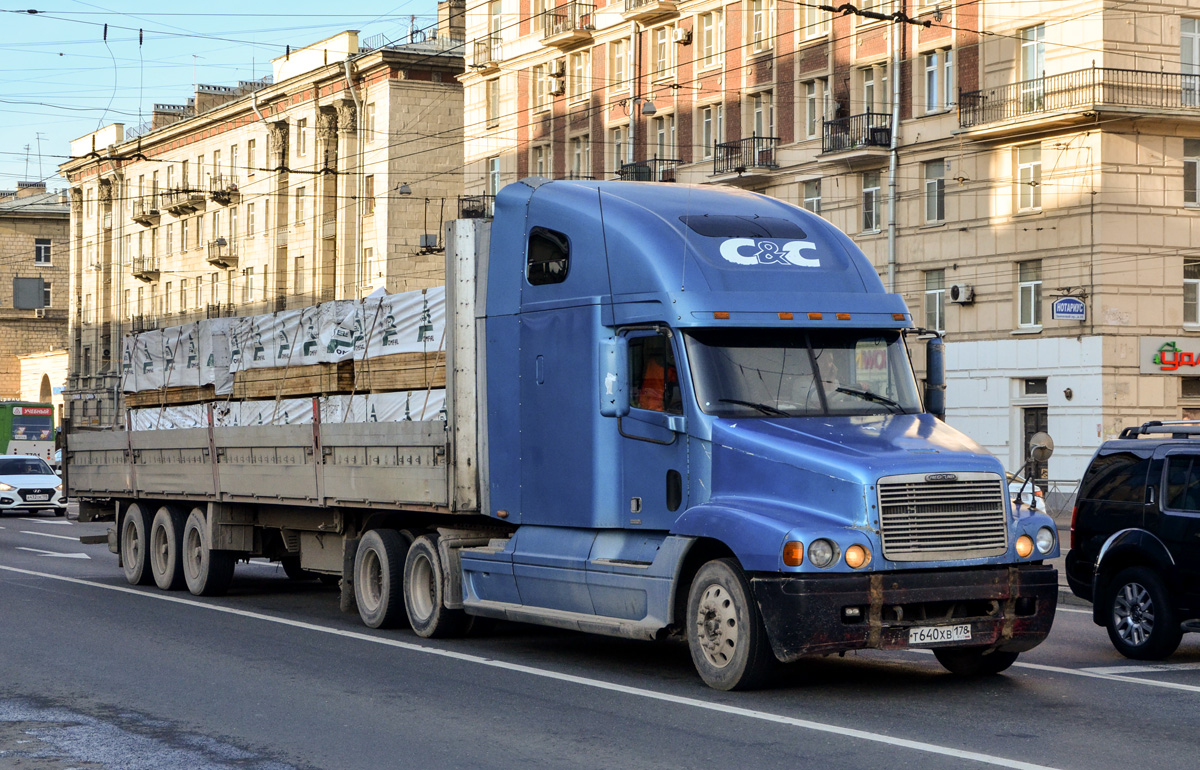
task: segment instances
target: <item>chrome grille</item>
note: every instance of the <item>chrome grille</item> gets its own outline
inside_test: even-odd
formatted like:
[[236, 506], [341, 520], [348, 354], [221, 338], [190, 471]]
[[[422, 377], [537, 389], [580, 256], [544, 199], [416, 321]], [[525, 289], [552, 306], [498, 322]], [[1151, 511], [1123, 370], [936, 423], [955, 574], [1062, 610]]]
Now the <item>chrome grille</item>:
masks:
[[954, 481], [927, 481], [924, 473], [880, 478], [878, 488], [883, 557], [893, 561], [919, 561], [976, 558], [1003, 554], [1007, 549], [1007, 536], [1004, 482], [999, 475], [985, 473], [957, 473]]

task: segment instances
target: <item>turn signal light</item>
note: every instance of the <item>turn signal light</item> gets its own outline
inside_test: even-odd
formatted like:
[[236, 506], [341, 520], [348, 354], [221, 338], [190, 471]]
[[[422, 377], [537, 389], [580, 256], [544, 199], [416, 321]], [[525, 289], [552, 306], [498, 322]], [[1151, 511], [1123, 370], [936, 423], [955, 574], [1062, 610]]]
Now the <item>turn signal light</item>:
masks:
[[807, 314], [809, 320], [822, 320], [822, 313], [818, 312], [810, 312]]
[[804, 545], [798, 541], [790, 541], [785, 543], [783, 551], [783, 561], [786, 566], [795, 567], [801, 566], [803, 562]]
[[730, 313], [726, 311], [715, 311], [713, 314], [714, 319], [721, 320], [728, 320], [730, 317]]
[[894, 321], [902, 321], [906, 320], [905, 314], [900, 313], [892, 313], [892, 317]]
[[870, 562], [870, 553], [867, 549], [860, 545], [855, 544], [847, 548], [845, 555], [846, 564], [853, 569], [857, 569], [864, 566]]
[[836, 313], [837, 320], [843, 321], [847, 321], [851, 320], [851, 315], [848, 313]]
[[1018, 555], [1022, 558], [1026, 558], [1032, 554], [1034, 547], [1033, 539], [1028, 535], [1021, 535], [1016, 541], [1015, 548]]
[[793, 313], [789, 312], [779, 312], [777, 317], [781, 320], [793, 320]]

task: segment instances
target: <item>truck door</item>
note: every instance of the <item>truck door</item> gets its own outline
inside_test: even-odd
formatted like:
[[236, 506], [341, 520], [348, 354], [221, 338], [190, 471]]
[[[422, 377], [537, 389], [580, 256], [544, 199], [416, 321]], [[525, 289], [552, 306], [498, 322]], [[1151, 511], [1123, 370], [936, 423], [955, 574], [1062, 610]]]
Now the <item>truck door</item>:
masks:
[[633, 529], [669, 530], [681, 510], [687, 509], [688, 469], [684, 382], [679, 375], [676, 341], [668, 330], [635, 330], [628, 333], [630, 410], [627, 415], [617, 419], [621, 442], [623, 504], [628, 528]]

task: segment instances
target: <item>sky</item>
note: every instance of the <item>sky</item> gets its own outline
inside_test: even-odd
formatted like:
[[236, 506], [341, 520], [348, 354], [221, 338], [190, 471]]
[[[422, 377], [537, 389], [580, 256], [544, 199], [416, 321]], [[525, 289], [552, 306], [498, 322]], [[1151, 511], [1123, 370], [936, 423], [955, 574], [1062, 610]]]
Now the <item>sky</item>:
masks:
[[[0, 190], [14, 190], [19, 181], [44, 181], [50, 190], [68, 186], [56, 168], [69, 157], [71, 141], [112, 123], [124, 123], [127, 131], [149, 120], [154, 103], [183, 104], [194, 94], [194, 83], [227, 86], [271, 74], [271, 59], [349, 29], [360, 30], [360, 41], [381, 34], [392, 40], [406, 40], [411, 28], [425, 29], [436, 25], [436, 0], [388, 0], [375, 4], [290, 0], [286, 3], [222, 0], [207, 0], [203, 3], [129, 2], [90, 3], [79, 0], [22, 0], [26, 5], [19, 9], [0, 2]], [[287, 7], [286, 16], [274, 9]], [[353, 12], [336, 13], [343, 6]]]

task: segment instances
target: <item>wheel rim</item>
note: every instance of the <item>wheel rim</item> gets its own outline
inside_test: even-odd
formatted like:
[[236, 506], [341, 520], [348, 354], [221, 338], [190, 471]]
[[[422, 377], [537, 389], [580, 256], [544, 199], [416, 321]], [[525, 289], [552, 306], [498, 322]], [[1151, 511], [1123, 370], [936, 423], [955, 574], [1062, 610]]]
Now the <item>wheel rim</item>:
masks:
[[199, 530], [194, 527], [189, 527], [185, 533], [184, 538], [184, 562], [188, 575], [197, 579], [201, 573], [203, 553], [203, 542]]
[[428, 557], [423, 554], [418, 554], [414, 560], [413, 567], [410, 577], [410, 598], [412, 609], [419, 619], [423, 620], [432, 617], [436, 592], [434, 580], [434, 571]]
[[123, 551], [129, 564], [135, 565], [139, 563], [141, 558], [141, 542], [138, 536], [137, 526], [131, 521], [125, 528], [125, 536], [123, 546]]
[[718, 584], [712, 584], [706, 588], [700, 598], [696, 618], [696, 636], [703, 654], [710, 664], [718, 668], [722, 668], [730, 664], [736, 652], [739, 639], [739, 627], [736, 614], [736, 607], [732, 597], [724, 587]]
[[1125, 642], [1133, 646], [1139, 646], [1147, 642], [1154, 629], [1155, 613], [1153, 600], [1145, 587], [1137, 583], [1128, 583], [1119, 590], [1114, 601], [1113, 612], [1117, 634]]
[[155, 527], [151, 536], [151, 558], [155, 571], [159, 573], [165, 573], [168, 559], [169, 549], [169, 538], [164, 527]]
[[381, 605], [383, 590], [383, 578], [382, 565], [378, 555], [375, 550], [369, 549], [364, 555], [362, 566], [362, 573], [360, 577], [363, 588], [363, 599], [369, 613], [374, 611]]

